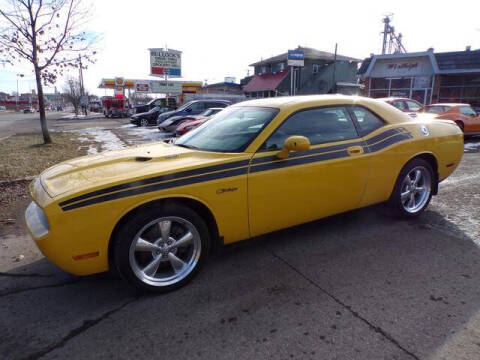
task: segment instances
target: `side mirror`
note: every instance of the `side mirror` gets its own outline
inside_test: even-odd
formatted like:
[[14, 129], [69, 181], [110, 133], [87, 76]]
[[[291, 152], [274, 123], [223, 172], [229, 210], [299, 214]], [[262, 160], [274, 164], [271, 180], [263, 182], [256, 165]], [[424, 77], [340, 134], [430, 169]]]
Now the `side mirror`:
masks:
[[283, 148], [280, 152], [276, 155], [278, 159], [284, 159], [288, 158], [290, 151], [305, 151], [310, 149], [310, 143], [309, 139], [303, 136], [290, 136], [285, 140]]

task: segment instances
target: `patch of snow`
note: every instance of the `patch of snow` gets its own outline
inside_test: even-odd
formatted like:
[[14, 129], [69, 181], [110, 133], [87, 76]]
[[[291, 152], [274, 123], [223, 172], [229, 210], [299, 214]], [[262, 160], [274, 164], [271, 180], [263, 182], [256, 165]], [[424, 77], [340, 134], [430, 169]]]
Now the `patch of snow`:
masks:
[[120, 128], [134, 128], [137, 126], [133, 124], [125, 124], [120, 126], [122, 127]]
[[[84, 142], [93, 141], [101, 144], [102, 151], [111, 150], [116, 150], [122, 148], [127, 145], [117, 137], [112, 131], [102, 128], [88, 128], [71, 131], [83, 135], [77, 139]], [[86, 152], [89, 154], [95, 154], [98, 152], [96, 147], [93, 143]]]
[[470, 151], [480, 150], [480, 141], [475, 141], [477, 142], [468, 142], [464, 144], [464, 147], [467, 152]]
[[[168, 133], [161, 132], [156, 128], [135, 127], [130, 129], [129, 130], [129, 134], [151, 142], [157, 141], [161, 141], [168, 138], [172, 137], [172, 134]], [[135, 143], [137, 143], [146, 142], [141, 140], [139, 141], [135, 141]]]

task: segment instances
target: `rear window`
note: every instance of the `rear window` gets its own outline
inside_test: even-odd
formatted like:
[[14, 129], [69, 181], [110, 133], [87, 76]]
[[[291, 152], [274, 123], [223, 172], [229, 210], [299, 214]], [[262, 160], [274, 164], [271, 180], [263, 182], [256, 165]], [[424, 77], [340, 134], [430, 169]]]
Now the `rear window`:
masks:
[[441, 114], [445, 112], [450, 108], [446, 106], [428, 106], [426, 109], [426, 113]]

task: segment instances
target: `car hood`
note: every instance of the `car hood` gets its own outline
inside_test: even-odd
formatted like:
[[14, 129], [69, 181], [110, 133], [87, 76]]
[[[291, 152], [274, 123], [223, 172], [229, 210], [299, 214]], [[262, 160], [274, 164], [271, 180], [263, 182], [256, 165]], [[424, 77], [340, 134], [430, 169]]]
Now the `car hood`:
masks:
[[160, 114], [158, 119], [159, 121], [163, 121], [167, 119], [175, 114], [175, 110], [171, 110], [173, 111], [168, 111], [161, 114]]
[[198, 118], [184, 122], [178, 126], [178, 130], [182, 129], [188, 126], [193, 126], [201, 124], [207, 120], [208, 120], [208, 117], [200, 117], [202, 118]]
[[96, 190], [101, 188], [138, 180], [148, 177], [177, 172], [183, 170], [210, 165], [238, 158], [239, 154], [228, 154], [198, 151], [160, 142], [130, 147], [114, 151], [109, 151], [94, 155], [90, 155], [63, 162], [48, 169], [40, 175], [41, 184], [51, 198], [59, 197], [63, 198], [82, 193]]

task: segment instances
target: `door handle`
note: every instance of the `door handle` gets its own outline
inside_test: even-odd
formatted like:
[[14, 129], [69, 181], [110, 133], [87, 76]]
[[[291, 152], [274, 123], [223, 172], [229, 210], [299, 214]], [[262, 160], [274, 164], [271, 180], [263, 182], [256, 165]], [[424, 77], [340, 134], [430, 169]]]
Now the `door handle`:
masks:
[[347, 153], [348, 151], [349, 155], [355, 156], [356, 155], [360, 155], [364, 153], [363, 148], [364, 147], [360, 146], [356, 145], [358, 146], [352, 146], [347, 148]]

